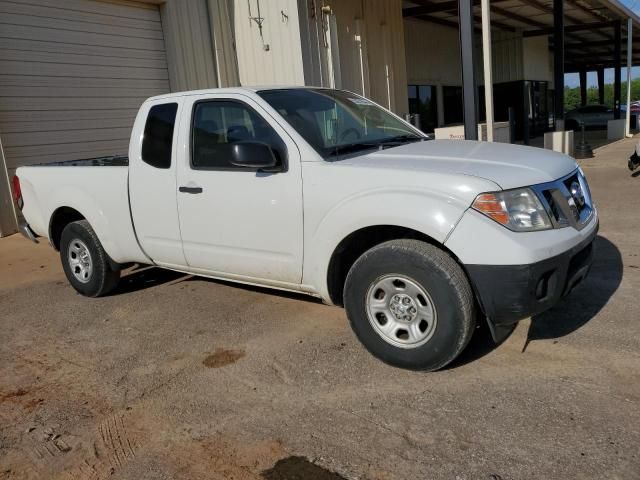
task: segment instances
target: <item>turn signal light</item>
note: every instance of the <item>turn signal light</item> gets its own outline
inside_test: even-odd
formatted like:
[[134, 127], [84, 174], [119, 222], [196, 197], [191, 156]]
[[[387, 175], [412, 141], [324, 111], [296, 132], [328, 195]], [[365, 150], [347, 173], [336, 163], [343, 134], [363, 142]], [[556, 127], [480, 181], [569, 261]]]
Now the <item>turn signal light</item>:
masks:
[[499, 200], [495, 194], [490, 193], [486, 193], [478, 196], [473, 204], [473, 208], [491, 218], [497, 222], [505, 226], [509, 224], [510, 218], [507, 210], [502, 201]]

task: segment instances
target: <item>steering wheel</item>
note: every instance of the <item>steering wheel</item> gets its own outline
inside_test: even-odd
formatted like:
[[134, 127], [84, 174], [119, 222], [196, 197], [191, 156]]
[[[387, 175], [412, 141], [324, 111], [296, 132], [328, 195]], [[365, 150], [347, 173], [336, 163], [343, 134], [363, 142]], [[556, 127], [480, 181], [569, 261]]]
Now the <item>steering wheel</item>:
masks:
[[340, 142], [343, 144], [349, 135], [353, 135], [355, 138], [352, 140], [356, 141], [360, 139], [361, 138], [361, 134], [357, 129], [352, 127], [345, 130], [341, 133], [340, 138]]

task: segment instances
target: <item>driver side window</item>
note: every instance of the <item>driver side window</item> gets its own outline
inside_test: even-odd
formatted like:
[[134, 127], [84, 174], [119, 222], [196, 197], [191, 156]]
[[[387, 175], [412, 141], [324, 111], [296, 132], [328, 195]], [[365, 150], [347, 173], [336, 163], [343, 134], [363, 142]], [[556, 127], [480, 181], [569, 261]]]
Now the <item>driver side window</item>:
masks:
[[269, 145], [274, 151], [275, 155], [279, 162], [283, 162], [286, 149], [284, 143], [270, 125], [258, 114], [252, 109], [239, 101], [217, 100], [199, 102], [195, 104], [193, 112], [192, 133], [191, 165], [193, 169], [238, 170], [245, 170], [230, 163], [231, 145], [239, 143], [261, 143]]

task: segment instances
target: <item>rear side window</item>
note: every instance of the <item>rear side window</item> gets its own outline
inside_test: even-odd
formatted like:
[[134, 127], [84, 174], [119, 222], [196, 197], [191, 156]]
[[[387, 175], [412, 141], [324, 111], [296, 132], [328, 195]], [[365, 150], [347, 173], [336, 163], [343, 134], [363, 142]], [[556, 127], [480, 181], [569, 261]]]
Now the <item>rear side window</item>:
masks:
[[146, 163], [156, 168], [165, 169], [170, 168], [171, 164], [172, 141], [177, 110], [177, 103], [154, 105], [149, 112], [144, 131], [142, 147], [142, 160]]

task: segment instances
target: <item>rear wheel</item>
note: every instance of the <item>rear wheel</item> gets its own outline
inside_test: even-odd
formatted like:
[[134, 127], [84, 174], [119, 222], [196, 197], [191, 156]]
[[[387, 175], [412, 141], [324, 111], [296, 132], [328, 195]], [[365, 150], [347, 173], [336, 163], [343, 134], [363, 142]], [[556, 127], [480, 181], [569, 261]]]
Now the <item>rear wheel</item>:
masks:
[[432, 245], [416, 240], [393, 240], [374, 247], [361, 256], [354, 264], [347, 277], [344, 290], [344, 303], [352, 328], [360, 340], [372, 354], [387, 363], [399, 367], [417, 370], [436, 370], [442, 368], [458, 356], [470, 340], [475, 324], [475, 310], [473, 293], [465, 274], [455, 260], [445, 252]]
[[120, 275], [119, 271], [112, 270], [108, 257], [90, 224], [85, 220], [69, 223], [62, 232], [60, 246], [60, 255], [64, 271], [70, 284], [81, 294], [90, 297], [99, 297], [107, 294], [117, 285]]

